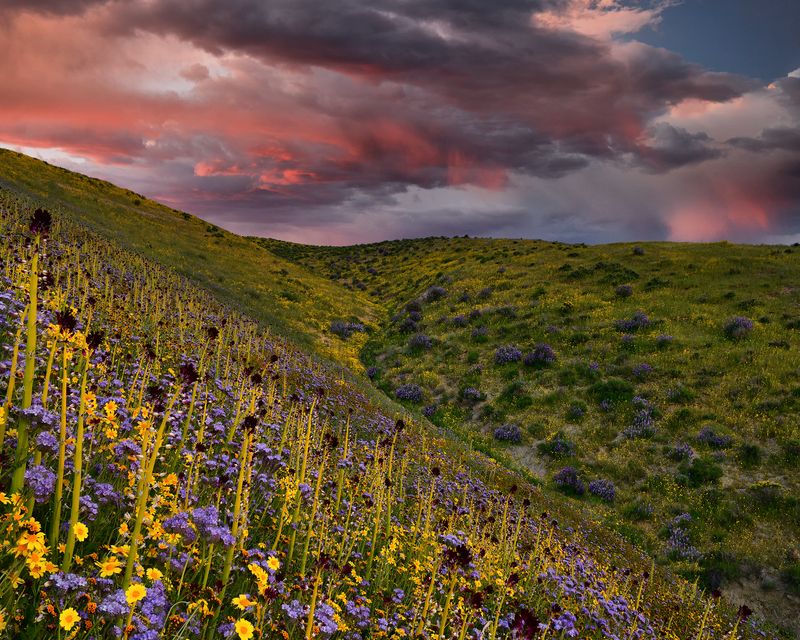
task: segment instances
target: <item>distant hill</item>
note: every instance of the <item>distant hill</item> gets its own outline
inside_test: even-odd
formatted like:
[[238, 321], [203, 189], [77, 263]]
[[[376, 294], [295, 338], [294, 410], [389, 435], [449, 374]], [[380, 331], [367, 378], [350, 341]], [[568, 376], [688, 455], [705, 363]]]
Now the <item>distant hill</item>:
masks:
[[[511, 459], [544, 485], [556, 489], [562, 468], [575, 467], [585, 492], [578, 497], [569, 485], [562, 489], [573, 498], [592, 505], [608, 525], [688, 577], [698, 577], [707, 587], [731, 590], [744, 602], [759, 602], [762, 609], [800, 619], [800, 355], [800, 251], [797, 247], [714, 244], [641, 243], [586, 246], [527, 240], [430, 238], [345, 247], [317, 247], [260, 239], [264, 247], [384, 306], [382, 330], [372, 334], [361, 355], [375, 384], [389, 396], [410, 398], [404, 402], [498, 459]], [[615, 499], [606, 502], [609, 483], [613, 483]], [[675, 534], [675, 519], [685, 522]]]

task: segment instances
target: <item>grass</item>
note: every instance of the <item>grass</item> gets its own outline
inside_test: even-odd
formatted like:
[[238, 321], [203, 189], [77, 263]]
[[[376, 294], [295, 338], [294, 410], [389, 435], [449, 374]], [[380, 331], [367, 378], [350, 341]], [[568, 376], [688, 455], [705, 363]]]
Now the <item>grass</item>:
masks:
[[[373, 333], [361, 353], [364, 365], [372, 368], [374, 382], [388, 394], [411, 379], [421, 385], [424, 399], [415, 406], [434, 416], [459, 415], [459, 431], [500, 460], [511, 458], [548, 487], [562, 466], [576, 466], [586, 482], [599, 477], [613, 481], [618, 492], [606, 521], [664, 562], [714, 588], [737, 573], [720, 571], [700, 558], [724, 554], [728, 562], [751, 574], [762, 573], [769, 582], [788, 567], [800, 547], [800, 520], [792, 498], [800, 487], [800, 473], [790, 454], [800, 428], [799, 342], [800, 308], [800, 251], [794, 247], [705, 244], [640, 243], [591, 246], [532, 241], [460, 238], [430, 238], [345, 247], [311, 247], [262, 238], [262, 246], [384, 306], [382, 329]], [[695, 560], [678, 559], [658, 532], [676, 513], [691, 513], [687, 534], [701, 555]], [[766, 510], [756, 507], [752, 486], [764, 481], [775, 482], [784, 508]], [[544, 455], [542, 446], [561, 432], [574, 449], [567, 457]], [[506, 423], [519, 426], [523, 442], [511, 445], [494, 440], [493, 432]], [[738, 338], [725, 329], [729, 320], [741, 316], [752, 320], [752, 329]], [[555, 362], [523, 361], [540, 343], [553, 347]], [[645, 500], [653, 512], [646, 520], [628, 518], [631, 508]], [[518, 348], [520, 360], [498, 364], [498, 348]], [[422, 333], [433, 344], [429, 349], [412, 348], [409, 341]], [[691, 460], [681, 460], [673, 449], [688, 444]], [[606, 512], [588, 494], [574, 499]], [[464, 399], [465, 388], [477, 390], [480, 399]], [[778, 589], [792, 588], [785, 579]], [[434, 286], [446, 291], [432, 296]]]
[[[180, 622], [160, 625], [167, 637], [208, 637], [243, 618], [265, 637], [280, 633], [292, 638], [326, 636], [329, 621], [364, 637], [389, 625], [384, 636], [473, 637], [480, 618], [488, 637], [504, 635], [502, 622], [538, 618], [546, 636], [575, 623], [582, 637], [596, 637], [578, 603], [587, 596], [603, 617], [606, 598], [618, 598], [645, 616], [657, 637], [733, 637], [735, 627], [748, 638], [753, 619], [739, 629], [729, 603], [712, 601], [677, 572], [707, 589], [748, 572], [772, 570], [778, 590], [796, 590], [797, 502], [795, 397], [797, 291], [775, 284], [793, 280], [797, 255], [775, 247], [645, 244], [643, 256], [629, 245], [586, 247], [542, 242], [436, 238], [343, 248], [320, 248], [240, 238], [124, 190], [5, 151], [0, 156], [5, 317], [1, 332], [4, 461], [26, 420], [26, 395], [52, 414], [55, 454], [34, 448], [16, 460], [63, 476], [63, 496], [34, 503], [32, 480], [5, 507], [6, 522], [29, 522], [6, 540], [41, 527], [56, 543], [34, 540], [24, 553], [5, 555], [1, 569], [25, 584], [1, 594], [9, 634], [37, 619], [34, 633], [47, 638], [60, 628], [58, 614], [71, 608], [101, 634], [150, 631], [148, 617], [130, 601], [118, 616], [89, 608], [138, 583], [164, 593]], [[40, 257], [54, 278], [40, 294], [43, 314], [32, 342], [37, 364], [27, 376], [31, 340], [23, 308], [31, 295], [31, 250], [23, 227], [34, 201], [55, 209], [58, 231]], [[88, 602], [59, 596], [44, 582], [73, 553], [72, 572], [94, 580], [105, 562], [122, 564], [109, 591], [91, 591]], [[76, 527], [86, 516], [81, 497], [97, 502], [96, 484], [111, 485], [120, 496], [110, 517], [126, 529], [89, 522], [90, 537], [79, 541]], [[588, 491], [557, 490], [551, 478], [564, 466], [575, 467], [585, 485], [597, 478], [613, 480], [617, 497], [610, 503]], [[78, 318], [78, 331], [61, 334], [47, 327], [67, 304]], [[725, 337], [726, 320], [740, 314], [753, 319], [753, 329], [742, 338]], [[249, 558], [276, 558], [286, 572], [272, 578], [248, 567]], [[569, 595], [567, 576], [585, 564], [580, 590], [606, 584], [601, 594]], [[403, 384], [418, 384], [424, 401], [398, 406], [394, 391]], [[499, 442], [493, 433], [506, 423], [519, 425], [520, 442]], [[86, 350], [87, 324], [104, 329], [101, 346]], [[638, 630], [625, 615], [608, 623], [625, 638]], [[545, 341], [557, 356], [525, 362], [524, 357]], [[690, 443], [699, 462], [679, 458], [672, 451], [679, 442]], [[254, 452], [267, 447], [276, 457], [261, 470]], [[74, 448], [75, 427], [87, 432], [85, 451]], [[361, 631], [356, 616], [360, 605], [369, 609], [369, 623]], [[220, 515], [213, 531], [204, 519], [212, 505]], [[480, 585], [456, 559], [465, 557], [474, 565]], [[242, 609], [231, 599], [241, 591], [254, 599]], [[389, 585], [401, 585], [405, 598], [393, 603]], [[366, 368], [374, 386], [348, 371]], [[633, 319], [628, 340], [617, 324]], [[401, 414], [407, 426], [400, 436], [393, 427]], [[632, 295], [617, 294], [620, 284], [632, 284]], [[4, 462], [1, 488], [12, 487]], [[554, 604], [578, 617], [555, 615]], [[791, 621], [791, 608], [772, 616]], [[361, 584], [351, 574], [376, 577]], [[92, 480], [75, 477], [81, 466]]]

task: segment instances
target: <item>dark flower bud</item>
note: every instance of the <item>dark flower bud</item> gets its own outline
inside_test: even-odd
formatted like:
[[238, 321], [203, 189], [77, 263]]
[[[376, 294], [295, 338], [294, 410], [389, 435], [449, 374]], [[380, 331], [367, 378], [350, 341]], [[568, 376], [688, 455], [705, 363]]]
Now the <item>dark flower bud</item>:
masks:
[[48, 237], [52, 223], [52, 216], [46, 209], [37, 208], [34, 213], [30, 221], [29, 227], [32, 234], [37, 235], [43, 238]]

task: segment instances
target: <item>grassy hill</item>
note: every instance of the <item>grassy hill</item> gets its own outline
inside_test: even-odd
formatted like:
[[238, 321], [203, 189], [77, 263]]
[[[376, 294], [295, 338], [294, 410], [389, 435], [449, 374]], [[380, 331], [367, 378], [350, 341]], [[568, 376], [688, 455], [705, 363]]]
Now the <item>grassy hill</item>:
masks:
[[37, 201], [49, 202], [68, 212], [70, 217], [124, 248], [146, 256], [149, 260], [168, 267], [211, 292], [219, 299], [266, 323], [277, 334], [291, 339], [355, 370], [359, 368], [358, 352], [363, 342], [364, 333], [345, 344], [329, 332], [331, 324], [338, 321], [370, 324], [377, 319], [375, 305], [363, 296], [349, 295], [332, 282], [316, 276], [303, 267], [280, 258], [249, 241], [185, 213], [177, 211], [107, 182], [66, 170], [12, 151], [0, 149], [0, 186]]
[[[708, 596], [709, 558], [728, 571], [741, 570], [740, 553], [760, 551], [758, 537], [739, 552], [715, 509], [763, 493], [727, 525], [751, 532], [782, 532], [791, 537], [793, 468], [783, 461], [793, 450], [788, 419], [771, 433], [752, 431], [761, 456], [755, 467], [738, 464], [739, 441], [694, 445], [724, 476], [692, 487], [697, 472], [669, 461], [655, 474], [659, 451], [672, 451], [665, 433], [691, 438], [690, 426], [661, 431], [674, 410], [715, 411], [698, 392], [675, 407], [663, 403], [657, 383], [628, 376], [613, 319], [638, 309], [636, 296], [605, 298], [604, 270], [616, 274], [623, 266], [595, 267], [591, 252], [606, 252], [643, 278], [656, 246], [633, 258], [630, 247], [581, 248], [541, 243], [436, 239], [341, 249], [322, 249], [240, 238], [120, 189], [10, 152], [0, 154], [0, 574], [0, 637], [263, 638], [442, 638], [571, 637], [722, 638], [791, 637], [792, 559], [753, 558], [776, 571], [772, 617], [786, 628], [778, 633], [747, 611], [771, 612], [760, 600], [741, 608], [738, 595], [755, 593], [744, 584], [721, 600]], [[743, 370], [733, 356], [763, 343], [762, 331], [775, 330], [794, 347], [790, 330], [759, 320], [748, 335], [726, 342], [708, 325], [705, 340], [727, 356], [725, 372]], [[523, 353], [540, 341], [535, 313], [545, 314], [554, 363], [495, 362], [496, 347], [519, 345]], [[670, 329], [676, 338], [665, 346], [645, 351], [656, 376], [664, 375], [658, 355], [699, 368], [683, 350], [694, 334]], [[632, 393], [647, 399], [657, 428], [648, 438], [612, 440], [644, 408]], [[32, 209], [45, 204], [55, 216], [48, 240], [29, 228]], [[587, 492], [567, 498], [595, 476], [615, 482], [612, 502]], [[642, 467], [638, 475], [616, 476], [619, 449]], [[509, 423], [520, 427], [519, 443], [498, 442], [493, 430]], [[782, 487], [751, 488], [748, 474], [777, 475]], [[646, 324], [632, 333], [637, 350], [662, 329]], [[551, 476], [568, 464], [579, 471], [555, 491]], [[377, 387], [342, 372], [360, 367], [360, 356]], [[791, 350], [771, 361], [775, 377], [791, 366]], [[574, 401], [586, 404], [581, 417], [563, 417]], [[672, 569], [706, 580], [699, 584], [676, 577]], [[396, 390], [403, 386], [412, 399], [397, 405]], [[718, 526], [717, 552], [704, 536]], [[712, 435], [723, 438], [732, 429], [723, 422]], [[26, 309], [34, 298], [39, 308], [33, 322]], [[581, 275], [567, 281], [563, 261]], [[653, 325], [659, 323], [656, 306], [646, 310]], [[465, 395], [464, 375], [479, 393]], [[463, 307], [468, 322], [451, 321]], [[537, 437], [532, 416], [544, 423]], [[583, 331], [590, 339], [565, 339]]]
[[390, 396], [401, 396], [436, 423], [460, 433], [472, 446], [502, 459], [509, 456], [544, 484], [592, 507], [608, 525], [681, 573], [783, 617], [800, 618], [797, 593], [800, 588], [800, 378], [800, 252], [794, 247], [655, 243], [591, 246], [520, 240], [432, 238], [348, 247], [311, 247], [263, 239], [261, 245], [383, 305], [385, 320], [361, 353], [375, 384]]

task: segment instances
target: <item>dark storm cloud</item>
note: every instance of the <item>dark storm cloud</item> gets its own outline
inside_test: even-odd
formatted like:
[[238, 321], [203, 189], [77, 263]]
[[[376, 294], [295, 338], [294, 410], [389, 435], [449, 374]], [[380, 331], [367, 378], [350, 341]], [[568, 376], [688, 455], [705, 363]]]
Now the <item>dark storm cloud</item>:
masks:
[[640, 162], [650, 171], [655, 172], [666, 171], [691, 164], [699, 163], [722, 156], [724, 152], [714, 146], [714, 142], [709, 135], [703, 132], [693, 134], [682, 128], [675, 127], [667, 123], [658, 123], [649, 129], [652, 139], [649, 145], [641, 147], [639, 153]]

